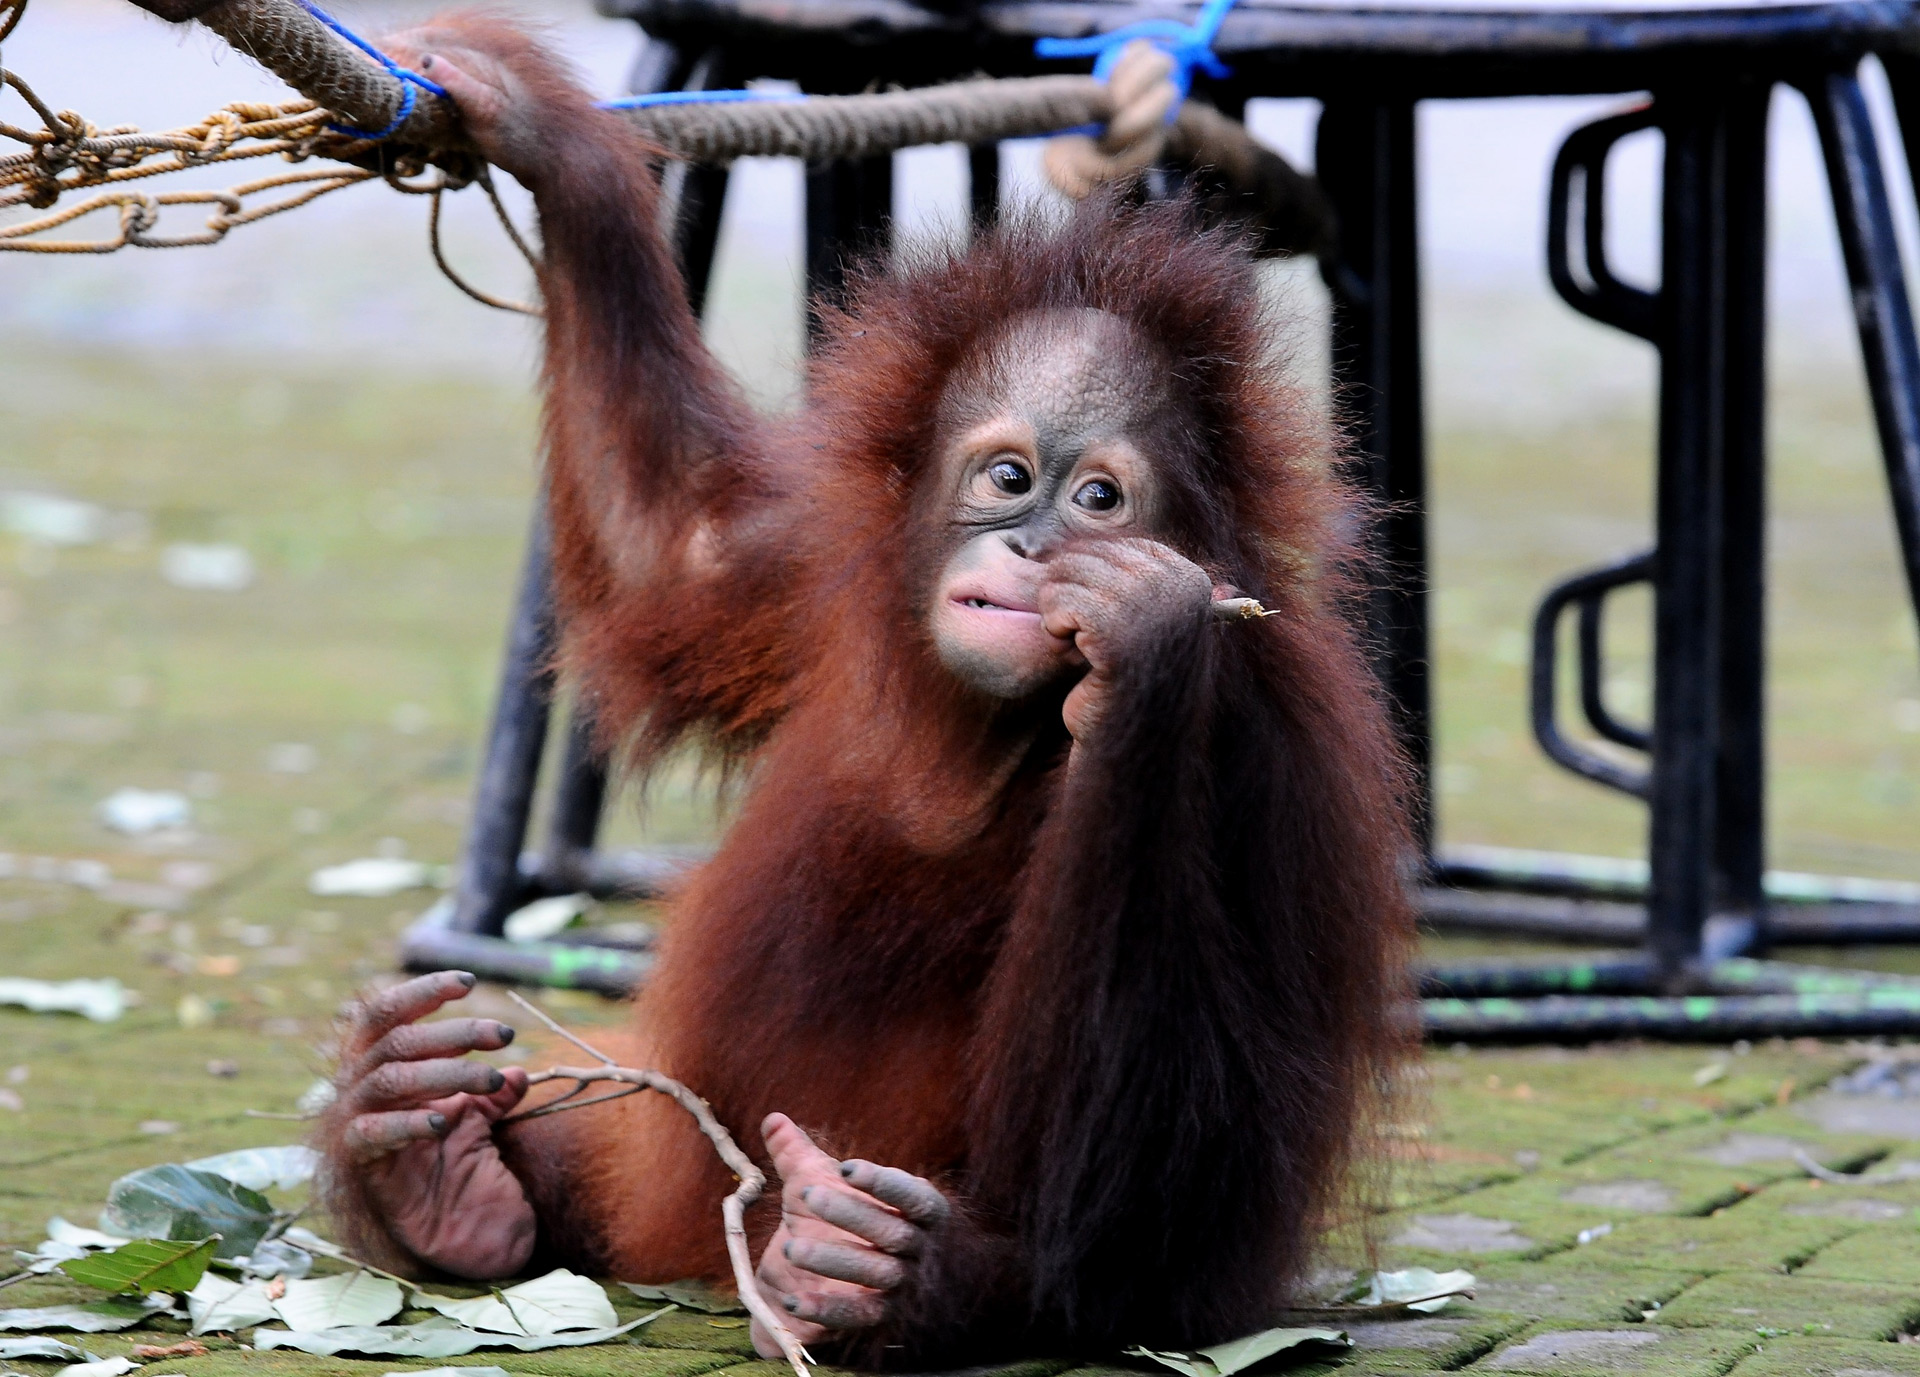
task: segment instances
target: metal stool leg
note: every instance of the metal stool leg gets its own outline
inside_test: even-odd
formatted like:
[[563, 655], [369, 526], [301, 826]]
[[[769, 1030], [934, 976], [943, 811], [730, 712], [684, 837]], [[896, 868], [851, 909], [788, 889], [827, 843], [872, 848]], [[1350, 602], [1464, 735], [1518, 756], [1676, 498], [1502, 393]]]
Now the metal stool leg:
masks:
[[1405, 102], [1329, 102], [1318, 126], [1316, 165], [1340, 222], [1339, 260], [1323, 267], [1333, 291], [1333, 365], [1367, 488], [1384, 506], [1376, 537], [1383, 575], [1370, 612], [1378, 662], [1414, 776], [1418, 839], [1423, 856], [1430, 855], [1433, 829], [1425, 491], [1425, 454], [1417, 245], [1414, 107]]
[[[1805, 88], [1822, 144], [1886, 470], [1909, 591], [1920, 614], [1920, 354], [1875, 133], [1857, 74], [1848, 71], [1830, 73]], [[1904, 116], [1916, 96], [1901, 83]]]
[[1725, 348], [1722, 587], [1718, 753], [1714, 855], [1718, 886], [1707, 947], [1731, 953], [1759, 950], [1765, 943], [1765, 496], [1766, 133], [1770, 86], [1732, 101], [1726, 133]]
[[525, 893], [519, 862], [548, 726], [553, 680], [550, 667], [555, 646], [548, 531], [544, 500], [536, 503], [510, 628], [500, 686], [475, 796], [474, 808], [459, 869], [451, 927], [458, 932], [495, 936]]

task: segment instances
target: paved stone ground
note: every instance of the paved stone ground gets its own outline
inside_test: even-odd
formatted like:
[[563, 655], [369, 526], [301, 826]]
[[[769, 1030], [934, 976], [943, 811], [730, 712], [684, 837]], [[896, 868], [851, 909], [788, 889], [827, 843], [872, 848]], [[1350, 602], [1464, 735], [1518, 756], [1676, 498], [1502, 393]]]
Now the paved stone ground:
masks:
[[[138, 1167], [289, 1140], [299, 1126], [247, 1112], [286, 1114], [323, 1066], [331, 1011], [355, 987], [390, 972], [393, 936], [433, 895], [321, 901], [305, 888], [313, 868], [387, 850], [444, 863], [456, 855], [531, 478], [528, 409], [463, 384], [246, 375], [213, 388], [192, 359], [173, 372], [129, 371], [83, 360], [10, 358], [0, 468], [60, 474], [65, 488], [133, 518], [96, 546], [50, 549], [0, 537], [0, 833], [14, 878], [0, 878], [0, 974], [60, 978], [117, 975], [143, 1000], [114, 1024], [0, 1008], [0, 1245], [33, 1244], [51, 1214], [91, 1223], [113, 1178]], [[1478, 1298], [1429, 1318], [1351, 1326], [1359, 1346], [1339, 1370], [1359, 1374], [1458, 1369], [1541, 1374], [1920, 1374], [1920, 1348], [1893, 1341], [1920, 1322], [1920, 1179], [1880, 1187], [1813, 1185], [1791, 1159], [1797, 1147], [1836, 1169], [1920, 1159], [1920, 1127], [1912, 1104], [1824, 1092], [1858, 1054], [1811, 1042], [1749, 1049], [1640, 1047], [1433, 1053], [1427, 1113], [1401, 1130], [1406, 1169], [1383, 1234], [1387, 1265], [1468, 1266], [1483, 1278]], [[521, 1373], [778, 1376], [727, 1322], [679, 1314], [620, 1344], [573, 1352], [453, 1359]], [[174, 589], [155, 576], [161, 543], [239, 541], [260, 563], [255, 586], [233, 595]], [[194, 803], [192, 828], [146, 839], [116, 838], [93, 821], [95, 803], [125, 785], [185, 790]], [[256, 1354], [225, 1345], [207, 1358], [163, 1363], [155, 1372], [379, 1373], [429, 1364]], [[626, 839], [690, 840], [710, 825], [670, 779], [644, 831], [623, 811], [614, 830]], [[583, 1030], [618, 1020], [622, 1011], [586, 995], [550, 994], [546, 1006]], [[43, 1305], [92, 1293], [45, 1280], [0, 1290], [0, 1305]], [[35, 861], [105, 863], [111, 885], [79, 889]], [[162, 1338], [165, 1330], [85, 1339], [101, 1355]], [[481, 990], [481, 1011], [516, 1017], [497, 991]], [[531, 1037], [508, 1051], [544, 1063]]]

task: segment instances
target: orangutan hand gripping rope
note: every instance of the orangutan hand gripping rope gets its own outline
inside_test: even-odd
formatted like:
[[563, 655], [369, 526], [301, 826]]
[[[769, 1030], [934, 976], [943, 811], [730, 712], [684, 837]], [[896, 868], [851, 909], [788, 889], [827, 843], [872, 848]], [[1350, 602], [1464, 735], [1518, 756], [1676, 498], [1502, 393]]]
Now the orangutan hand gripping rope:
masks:
[[[1329, 432], [1272, 363], [1252, 259], [1227, 235], [1197, 227], [1190, 206], [1094, 199], [1052, 230], [1022, 223], [872, 270], [827, 321], [800, 414], [760, 418], [704, 347], [658, 216], [655, 160], [529, 37], [498, 18], [453, 16], [385, 41], [390, 53], [447, 88], [483, 154], [534, 191], [543, 239], [547, 477], [566, 665], [637, 771], [688, 740], [745, 769], [743, 803], [718, 853], [677, 900], [653, 979], [615, 1056], [683, 1080], [781, 1181], [779, 1208], [749, 1219], [762, 1291], [806, 1343], [843, 1361], [910, 1369], [1026, 1352], [1196, 1346], [1261, 1328], [1297, 1289], [1322, 1231], [1339, 1212], [1410, 1039], [1402, 774], [1379, 695], [1349, 622], [1363, 510], [1339, 479]], [[403, 984], [359, 1010], [323, 1134], [332, 1207], [363, 1256], [394, 1271], [494, 1278], [553, 1261], [638, 1282], [729, 1275], [713, 1211], [732, 1184], [686, 1116], [659, 1095], [525, 1119], [526, 1075], [462, 1058], [512, 1037], [491, 1019], [418, 1022], [472, 984], [446, 973]]]

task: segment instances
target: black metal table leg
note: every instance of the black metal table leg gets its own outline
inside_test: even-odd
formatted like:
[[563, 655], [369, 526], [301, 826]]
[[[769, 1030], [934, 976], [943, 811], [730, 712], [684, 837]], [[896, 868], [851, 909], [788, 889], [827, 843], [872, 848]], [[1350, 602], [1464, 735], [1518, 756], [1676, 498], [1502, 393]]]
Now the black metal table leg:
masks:
[[1417, 835], [1423, 855], [1430, 854], [1433, 822], [1431, 772], [1432, 723], [1428, 634], [1424, 424], [1417, 241], [1414, 109], [1412, 101], [1328, 101], [1318, 127], [1316, 165], [1340, 221], [1339, 260], [1325, 266], [1333, 294], [1333, 366], [1365, 485], [1383, 507], [1376, 538], [1383, 575], [1370, 612], [1379, 668], [1414, 775]]
[[553, 677], [550, 667], [555, 646], [548, 528], [544, 500], [536, 503], [511, 622], [498, 693], [457, 880], [450, 926], [460, 932], [498, 937], [506, 916], [520, 903], [525, 890], [519, 863], [549, 722]]
[[[1920, 353], [1877, 142], [1858, 74], [1850, 70], [1830, 73], [1805, 87], [1821, 140], [1879, 434], [1909, 591], [1920, 614]], [[1911, 125], [1916, 94], [1906, 84], [1911, 70], [1899, 67], [1903, 123]]]
[[1765, 498], [1766, 494], [1765, 385], [1767, 117], [1772, 87], [1764, 82], [1729, 99], [1725, 137], [1725, 371], [1723, 428], [1720, 671], [1714, 861], [1718, 886], [1706, 945], [1725, 954], [1744, 954], [1764, 947], [1766, 930], [1765, 865]]
[[1662, 287], [1659, 296], [1661, 368], [1656, 526], [1653, 742], [1650, 795], [1648, 946], [1668, 984], [1678, 984], [1699, 961], [1704, 927], [1713, 905], [1720, 703], [1728, 341], [1728, 120], [1724, 97], [1715, 91], [1672, 98], [1663, 94], [1656, 106], [1665, 138]]

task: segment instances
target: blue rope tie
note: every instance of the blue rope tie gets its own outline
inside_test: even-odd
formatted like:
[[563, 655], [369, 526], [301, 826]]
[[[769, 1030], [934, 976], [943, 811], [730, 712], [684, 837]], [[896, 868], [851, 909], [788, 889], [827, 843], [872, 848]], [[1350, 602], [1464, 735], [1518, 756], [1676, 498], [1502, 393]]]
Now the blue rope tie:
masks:
[[1035, 42], [1036, 56], [1053, 59], [1095, 56], [1094, 77], [1107, 81], [1125, 45], [1135, 40], [1145, 40], [1174, 57], [1175, 66], [1171, 76], [1178, 97], [1167, 115], [1169, 123], [1174, 119], [1180, 102], [1188, 95], [1195, 68], [1214, 78], [1225, 78], [1231, 72], [1210, 47], [1235, 0], [1206, 0], [1193, 24], [1185, 25], [1173, 20], [1147, 20], [1130, 24], [1100, 35], [1078, 39], [1042, 37]]
[[597, 108], [615, 110], [686, 104], [714, 104], [771, 101], [803, 101], [808, 98], [805, 93], [770, 91], [751, 89], [731, 90], [684, 90], [638, 94], [596, 102]]
[[309, 0], [300, 0], [301, 5], [309, 14], [346, 41], [378, 62], [401, 83], [403, 95], [399, 109], [386, 127], [376, 132], [338, 124], [325, 125], [329, 131], [356, 138], [378, 142], [389, 138], [402, 127], [414, 111], [417, 99], [416, 88], [445, 99], [449, 95], [442, 86], [399, 64]]

